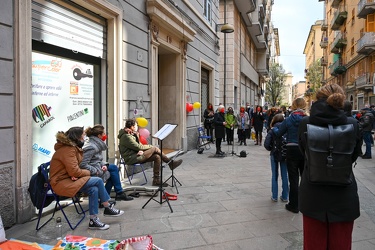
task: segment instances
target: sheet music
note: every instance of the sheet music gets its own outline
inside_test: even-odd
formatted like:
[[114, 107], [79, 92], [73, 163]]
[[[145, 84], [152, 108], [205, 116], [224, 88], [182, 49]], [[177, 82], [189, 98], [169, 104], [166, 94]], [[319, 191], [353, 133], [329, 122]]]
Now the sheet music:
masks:
[[160, 130], [155, 133], [152, 137], [157, 139], [162, 140], [166, 138], [177, 126], [176, 124], [165, 124]]

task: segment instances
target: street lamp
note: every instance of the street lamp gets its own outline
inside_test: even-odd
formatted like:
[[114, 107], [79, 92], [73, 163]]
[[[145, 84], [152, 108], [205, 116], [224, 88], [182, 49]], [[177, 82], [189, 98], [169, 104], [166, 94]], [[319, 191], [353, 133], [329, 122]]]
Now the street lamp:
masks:
[[223, 34], [224, 32], [224, 107], [226, 107], [226, 66], [227, 58], [226, 54], [227, 50], [226, 41], [226, 37], [227, 33], [233, 33], [234, 31], [234, 27], [231, 25], [227, 23], [226, 12], [227, 12], [226, 5], [226, 0], [224, 2], [224, 24], [219, 24], [216, 26], [221, 25], [221, 29], [220, 30]]

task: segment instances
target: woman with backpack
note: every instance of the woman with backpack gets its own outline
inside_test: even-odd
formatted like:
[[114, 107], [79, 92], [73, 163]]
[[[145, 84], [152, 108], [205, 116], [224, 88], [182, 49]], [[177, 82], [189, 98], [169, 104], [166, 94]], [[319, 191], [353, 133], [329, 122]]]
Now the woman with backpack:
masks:
[[[352, 164], [358, 158], [358, 148], [361, 147], [358, 123], [354, 118], [346, 116], [343, 110], [345, 94], [342, 88], [336, 84], [327, 84], [316, 91], [316, 99], [311, 108], [310, 117], [306, 117], [301, 121], [298, 132], [300, 149], [309, 157], [305, 159], [305, 167], [300, 184], [299, 195], [299, 208], [303, 216], [304, 250], [336, 249], [345, 250], [351, 249], [354, 220], [360, 216], [360, 207], [356, 180], [352, 168]], [[320, 140], [314, 147], [321, 145], [331, 145], [334, 154], [326, 152], [327, 157], [310, 157], [312, 147], [306, 143], [316, 140]], [[344, 184], [335, 183], [339, 180], [345, 180]], [[345, 153], [339, 153], [342, 148], [345, 148]], [[349, 130], [345, 136], [339, 135]], [[353, 151], [348, 151], [345, 147], [350, 147]], [[320, 132], [313, 133], [314, 128]], [[339, 167], [335, 162], [340, 162]], [[346, 173], [343, 178], [342, 173]]]
[[[286, 202], [288, 201], [289, 190], [288, 181], [287, 169], [286, 162], [286, 155], [285, 148], [283, 148], [283, 140], [285, 143], [285, 137], [276, 137], [270, 130], [266, 137], [264, 142], [264, 146], [266, 150], [270, 151], [271, 173], [272, 171], [271, 186], [271, 191], [272, 193], [271, 200], [277, 203], [278, 199], [278, 183], [279, 169], [282, 181], [282, 192], [280, 198], [281, 201]], [[284, 114], [276, 114], [270, 123], [270, 128], [274, 127], [278, 127], [284, 119]]]
[[78, 192], [87, 193], [89, 197], [89, 212], [90, 216], [89, 225], [89, 229], [104, 230], [109, 228], [109, 225], [101, 222], [98, 216], [98, 210], [99, 206], [98, 199], [104, 207], [104, 216], [109, 216], [116, 217], [122, 215], [124, 211], [115, 208], [113, 203], [109, 202], [110, 197], [105, 189], [102, 178], [91, 176], [90, 171], [85, 169], [81, 169], [79, 165], [83, 157], [83, 152], [82, 148], [84, 144], [85, 134], [83, 127], [72, 127], [65, 132], [59, 131], [56, 135], [56, 139], [57, 141], [54, 147], [55, 151], [50, 162], [50, 183], [55, 193], [60, 196], [69, 197], [74, 197]]

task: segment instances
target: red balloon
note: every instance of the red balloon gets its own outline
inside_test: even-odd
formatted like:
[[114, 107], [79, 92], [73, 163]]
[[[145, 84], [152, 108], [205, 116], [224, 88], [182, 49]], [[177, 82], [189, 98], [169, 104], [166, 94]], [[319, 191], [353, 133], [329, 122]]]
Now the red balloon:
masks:
[[193, 111], [193, 104], [190, 103], [186, 103], [186, 111], [189, 112]]
[[149, 144], [148, 143], [147, 139], [140, 135], [139, 138], [141, 144], [145, 145]]

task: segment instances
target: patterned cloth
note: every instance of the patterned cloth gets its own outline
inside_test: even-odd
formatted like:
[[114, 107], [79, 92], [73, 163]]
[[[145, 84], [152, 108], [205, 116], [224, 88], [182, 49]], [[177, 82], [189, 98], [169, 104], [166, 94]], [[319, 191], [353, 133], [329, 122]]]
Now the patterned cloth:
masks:
[[106, 250], [114, 250], [119, 243], [119, 241], [115, 240], [107, 240], [96, 238], [92, 238], [83, 236], [71, 235], [67, 235], [64, 239], [59, 241], [54, 247], [52, 250], [99, 250], [97, 249]]

